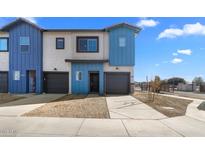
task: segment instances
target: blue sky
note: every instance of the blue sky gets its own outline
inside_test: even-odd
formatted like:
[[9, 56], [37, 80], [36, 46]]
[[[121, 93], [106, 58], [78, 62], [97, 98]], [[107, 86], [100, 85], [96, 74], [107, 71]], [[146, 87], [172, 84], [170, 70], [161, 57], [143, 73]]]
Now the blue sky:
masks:
[[[79, 18], [76, 17], [72, 18], [29, 18], [31, 21], [36, 23], [43, 28], [103, 28], [107, 26], [121, 22], [125, 22], [142, 27], [142, 31], [140, 33], [136, 38], [136, 54], [135, 77], [135, 81], [144, 81], [147, 75], [150, 78], [154, 78], [155, 75], [159, 75], [163, 79], [168, 78], [173, 76], [182, 77], [189, 81], [190, 81], [196, 76], [200, 76], [205, 77], [205, 18], [136, 18], [124, 18], [92, 18], [88, 17], [84, 18]], [[16, 18], [0, 18], [0, 27], [9, 22], [14, 20]]]

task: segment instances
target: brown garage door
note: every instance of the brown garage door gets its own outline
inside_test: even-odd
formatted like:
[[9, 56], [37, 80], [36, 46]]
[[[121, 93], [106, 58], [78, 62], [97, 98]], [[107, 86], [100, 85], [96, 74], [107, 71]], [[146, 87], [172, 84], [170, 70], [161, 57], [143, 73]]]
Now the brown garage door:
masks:
[[48, 72], [44, 73], [44, 92], [49, 93], [68, 93], [69, 81], [69, 77], [68, 72], [63, 73], [61, 72]]
[[6, 72], [0, 72], [0, 93], [7, 93], [8, 91], [8, 73]]
[[110, 72], [108, 73], [109, 72], [105, 73], [105, 90], [107, 94], [128, 94], [130, 90], [129, 90], [130, 74], [131, 73], [121, 72]]

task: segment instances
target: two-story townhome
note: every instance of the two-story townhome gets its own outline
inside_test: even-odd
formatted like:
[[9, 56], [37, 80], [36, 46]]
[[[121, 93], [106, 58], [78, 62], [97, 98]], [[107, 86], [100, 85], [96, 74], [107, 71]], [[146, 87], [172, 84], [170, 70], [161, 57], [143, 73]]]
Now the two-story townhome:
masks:
[[85, 94], [91, 93], [108, 94], [127, 94], [132, 92], [134, 80], [135, 50], [135, 36], [139, 33], [140, 28], [124, 23], [117, 24], [103, 29], [43, 29], [23, 18], [18, 18], [18, 19], [9, 24], [4, 26], [0, 31], [0, 92], [21, 93], [62, 93]]

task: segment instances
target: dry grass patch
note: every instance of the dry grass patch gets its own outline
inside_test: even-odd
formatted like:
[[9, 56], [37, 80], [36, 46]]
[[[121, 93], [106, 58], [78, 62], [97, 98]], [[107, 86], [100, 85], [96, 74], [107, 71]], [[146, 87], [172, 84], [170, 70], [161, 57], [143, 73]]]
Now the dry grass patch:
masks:
[[0, 105], [6, 103], [14, 101], [21, 99], [26, 98], [26, 97], [19, 96], [5, 93], [6, 94], [0, 94]]
[[81, 96], [70, 95], [66, 96], [54, 101], [55, 102], [48, 103], [28, 113], [26, 113], [22, 116], [31, 116], [50, 117], [62, 117], [81, 118], [110, 118], [108, 109], [106, 101], [104, 97], [94, 97], [88, 98], [84, 96]]
[[135, 92], [133, 95], [133, 96], [141, 101], [146, 104], [163, 114], [169, 117], [181, 116], [185, 115], [187, 107], [192, 101], [190, 100], [182, 99], [171, 97], [159, 95], [156, 94], [155, 97], [154, 101], [151, 101], [149, 98], [147, 93], [143, 92]]

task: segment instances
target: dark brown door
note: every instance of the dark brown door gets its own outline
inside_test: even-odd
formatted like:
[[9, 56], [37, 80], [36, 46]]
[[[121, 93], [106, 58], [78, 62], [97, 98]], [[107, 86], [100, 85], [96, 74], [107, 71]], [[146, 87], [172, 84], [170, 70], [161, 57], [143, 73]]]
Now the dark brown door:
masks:
[[35, 93], [36, 89], [36, 71], [32, 70], [30, 70], [29, 72], [28, 70], [28, 75], [29, 89], [29, 93]]
[[49, 93], [68, 93], [69, 81], [69, 76], [68, 72], [48, 72], [44, 73], [44, 92]]
[[99, 73], [97, 72], [91, 72], [90, 75], [90, 93], [99, 93]]
[[8, 91], [8, 73], [6, 72], [0, 72], [0, 93], [7, 93]]
[[105, 75], [105, 81], [106, 79], [105, 85], [105, 89], [107, 94], [128, 94], [130, 90], [129, 90], [130, 74], [126, 72], [107, 72]]

